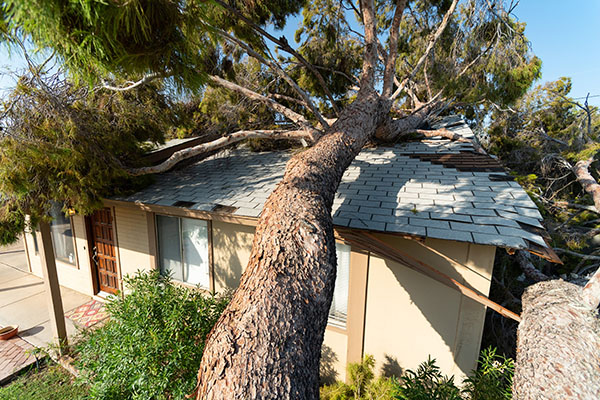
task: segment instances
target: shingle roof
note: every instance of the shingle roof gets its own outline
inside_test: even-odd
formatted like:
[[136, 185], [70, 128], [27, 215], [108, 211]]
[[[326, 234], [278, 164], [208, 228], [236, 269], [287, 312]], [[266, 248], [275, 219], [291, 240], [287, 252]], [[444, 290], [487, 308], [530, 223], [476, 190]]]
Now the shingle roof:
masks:
[[[334, 224], [338, 226], [404, 234], [529, 250], [547, 248], [543, 234], [542, 218], [536, 206], [519, 184], [513, 181], [492, 157], [475, 153], [472, 144], [438, 138], [406, 143], [390, 147], [365, 148], [356, 158], [344, 175], [333, 204]], [[258, 217], [267, 198], [283, 175], [286, 163], [293, 153], [287, 152], [272, 152], [254, 153], [241, 149], [225, 151], [181, 170], [160, 174], [153, 185], [131, 196], [119, 200], [170, 206], [182, 206], [193, 210], [214, 211], [216, 206], [231, 206], [235, 216]], [[447, 118], [434, 127], [444, 127], [466, 138], [473, 138], [473, 133], [463, 121], [455, 118]]]

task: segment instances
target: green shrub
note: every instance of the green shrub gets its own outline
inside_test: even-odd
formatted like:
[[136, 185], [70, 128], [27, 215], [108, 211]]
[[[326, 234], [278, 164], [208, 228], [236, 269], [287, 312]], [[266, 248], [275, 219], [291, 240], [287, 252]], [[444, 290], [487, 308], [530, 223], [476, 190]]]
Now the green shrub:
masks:
[[478, 364], [478, 369], [469, 377], [463, 383], [464, 386], [463, 391], [469, 400], [510, 400], [512, 396], [511, 388], [514, 371], [514, 360], [496, 354], [496, 350], [491, 347], [482, 351]]
[[340, 382], [330, 385], [323, 386], [320, 391], [320, 400], [343, 400], [358, 399], [372, 400], [376, 399], [381, 400], [391, 400], [396, 399], [397, 389], [398, 386], [396, 380], [392, 378], [380, 377], [374, 380], [374, 371], [375, 361], [372, 355], [366, 355], [360, 363], [352, 363], [348, 364], [348, 384]]
[[407, 370], [401, 379], [380, 377], [375, 380], [373, 371], [375, 364], [374, 358], [367, 354], [362, 362], [348, 365], [348, 384], [340, 382], [322, 387], [320, 393], [320, 400], [378, 399], [383, 400], [399, 399], [408, 400], [510, 400], [514, 364], [513, 360], [496, 354], [496, 349], [488, 348], [482, 352], [478, 364], [478, 369], [472, 372], [472, 376], [464, 379], [462, 390], [454, 382], [454, 378], [443, 375], [433, 359], [429, 359], [418, 367], [416, 371]]
[[227, 298], [205, 295], [198, 291], [173, 284], [171, 280], [154, 271], [150, 273], [138, 273], [133, 277], [125, 277], [125, 283], [130, 293], [122, 298], [117, 297], [106, 304], [110, 318], [106, 324], [98, 329], [84, 332], [81, 342], [76, 346], [79, 353], [78, 367], [83, 371], [83, 380], [90, 385], [90, 398], [95, 399], [182, 399], [193, 391], [197, 382], [196, 377], [204, 347], [205, 339], [227, 304]]
[[418, 366], [417, 371], [407, 370], [400, 383], [399, 392], [400, 394], [398, 398], [409, 400], [462, 400], [459, 388], [455, 385], [453, 377], [447, 377], [442, 374], [434, 359], [430, 358], [425, 362]]

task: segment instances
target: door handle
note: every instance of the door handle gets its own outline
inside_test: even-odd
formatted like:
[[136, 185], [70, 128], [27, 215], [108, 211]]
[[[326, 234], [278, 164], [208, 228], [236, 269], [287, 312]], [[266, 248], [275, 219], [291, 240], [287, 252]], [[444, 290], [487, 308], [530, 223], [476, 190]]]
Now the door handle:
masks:
[[98, 263], [97, 252], [97, 248], [95, 245], [92, 249], [92, 259], [97, 265]]

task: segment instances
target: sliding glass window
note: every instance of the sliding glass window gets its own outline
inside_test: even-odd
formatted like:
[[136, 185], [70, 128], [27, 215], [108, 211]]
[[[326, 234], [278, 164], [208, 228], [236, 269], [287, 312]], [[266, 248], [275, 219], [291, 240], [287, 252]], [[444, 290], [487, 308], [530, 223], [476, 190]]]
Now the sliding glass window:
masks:
[[159, 260], [161, 273], [165, 275], [171, 274], [174, 280], [209, 289], [210, 284], [209, 263], [208, 232], [208, 223], [203, 220], [158, 215], [156, 219], [157, 225]]

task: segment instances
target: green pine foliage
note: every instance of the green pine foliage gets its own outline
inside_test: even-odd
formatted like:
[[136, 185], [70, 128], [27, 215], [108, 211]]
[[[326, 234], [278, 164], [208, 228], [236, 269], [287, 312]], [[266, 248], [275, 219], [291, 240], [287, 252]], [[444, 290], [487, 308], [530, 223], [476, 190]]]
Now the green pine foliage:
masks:
[[167, 99], [150, 85], [137, 90], [121, 93], [89, 92], [84, 88], [79, 88], [57, 78], [29, 77], [21, 78], [16, 89], [4, 105], [3, 135], [0, 141], [0, 189], [2, 204], [0, 208], [0, 239], [2, 243], [10, 242], [25, 223], [24, 216], [30, 214], [32, 223], [45, 216], [53, 201], [59, 201], [80, 214], [88, 214], [99, 207], [101, 198], [131, 190], [147, 182], [148, 178], [130, 178], [126, 169], [144, 164], [142, 157], [152, 143], [164, 142], [164, 134], [173, 124], [173, 116]]
[[123, 297], [115, 297], [106, 305], [110, 318], [105, 325], [97, 329], [84, 331], [82, 340], [77, 346], [79, 368], [83, 371], [82, 381], [90, 386], [89, 395], [91, 399], [105, 400], [138, 399], [172, 400], [181, 399], [193, 392], [197, 382], [197, 374], [206, 338], [228, 302], [228, 298], [204, 294], [197, 290], [185, 288], [160, 275], [158, 270], [125, 278], [126, 290], [130, 293]]
[[82, 78], [89, 83], [96, 82], [100, 76], [115, 76], [124, 78], [153, 72], [173, 75], [174, 82], [180, 87], [198, 88], [203, 82], [203, 75], [196, 70], [203, 42], [188, 40], [192, 37], [201, 37], [207, 32], [201, 20], [206, 11], [206, 2], [159, 0], [148, 1], [134, 0], [123, 2], [92, 0], [63, 1], [59, 0], [7, 0], [2, 2], [5, 23], [18, 34], [25, 35], [41, 48], [53, 48], [74, 78]]

